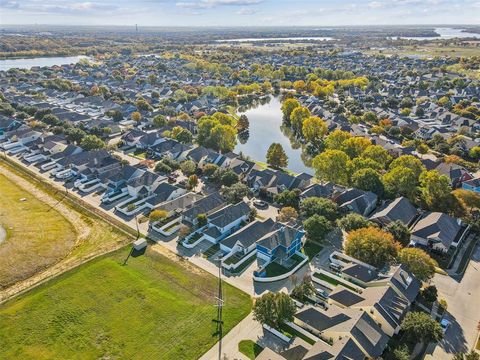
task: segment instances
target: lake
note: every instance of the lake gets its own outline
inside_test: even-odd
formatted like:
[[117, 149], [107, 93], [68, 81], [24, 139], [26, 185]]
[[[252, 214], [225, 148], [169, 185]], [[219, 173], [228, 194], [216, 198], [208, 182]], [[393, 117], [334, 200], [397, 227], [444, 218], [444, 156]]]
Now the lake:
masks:
[[410, 40], [430, 40], [443, 39], [464, 38], [480, 38], [480, 34], [466, 32], [462, 32], [463, 29], [451, 28], [435, 28], [435, 32], [440, 35], [436, 37], [394, 37], [398, 38]]
[[216, 40], [216, 42], [252, 42], [273, 41], [329, 41], [334, 40], [334, 38], [328, 37], [291, 37], [277, 38], [272, 37], [268, 38], [248, 38], [230, 39], [226, 39]]
[[263, 105], [259, 105], [244, 112], [239, 112], [239, 115], [244, 114], [249, 118], [249, 136], [247, 141], [243, 145], [239, 141], [234, 150], [237, 153], [241, 152], [254, 160], [266, 162], [266, 154], [269, 147], [272, 143], [280, 143], [283, 147], [288, 157], [288, 169], [296, 173], [305, 172], [310, 174], [314, 173], [313, 169], [307, 166], [304, 161], [300, 144], [291, 143], [287, 134], [289, 129], [285, 129], [282, 125], [282, 120], [281, 101], [276, 97], [271, 97], [269, 102]]
[[25, 69], [29, 69], [36, 66], [44, 67], [48, 67], [56, 65], [58, 66], [62, 65], [73, 64], [78, 63], [81, 59], [89, 57], [83, 56], [67, 56], [65, 57], [48, 57], [26, 58], [10, 59], [0, 60], [0, 71], [6, 71], [13, 68]]

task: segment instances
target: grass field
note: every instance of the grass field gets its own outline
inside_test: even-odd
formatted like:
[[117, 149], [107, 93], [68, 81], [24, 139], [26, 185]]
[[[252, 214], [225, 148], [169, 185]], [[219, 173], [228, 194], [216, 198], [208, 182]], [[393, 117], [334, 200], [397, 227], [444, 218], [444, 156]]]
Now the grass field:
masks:
[[50, 265], [67, 254], [74, 246], [76, 238], [76, 231], [72, 224], [56, 210], [21, 188], [5, 176], [0, 173], [0, 198], [2, 202], [0, 209], [0, 223], [7, 233], [6, 239], [0, 246], [0, 289], [28, 276]]
[[[0, 345], [2, 356], [9, 359], [196, 359], [216, 343], [215, 324], [211, 321], [216, 317], [215, 296], [217, 288], [216, 278], [186, 262], [161, 255], [150, 249], [146, 254], [138, 257], [130, 257], [126, 266], [121, 265], [129, 252], [125, 248], [108, 256], [96, 259], [0, 306]], [[247, 315], [251, 308], [251, 297], [227, 284], [224, 284], [225, 305], [223, 315], [225, 333]]]
[[263, 349], [263, 347], [262, 347], [251, 340], [243, 340], [239, 342], [238, 347], [239, 351], [250, 359], [253, 360], [260, 354]]
[[4, 289], [17, 282], [25, 279], [62, 261], [62, 268], [73, 266], [92, 256], [100, 254], [129, 241], [128, 237], [109, 224], [69, 201], [65, 200], [63, 194], [55, 192], [41, 183], [33, 182], [32, 178], [6, 163], [0, 163], [0, 198], [2, 202], [0, 209], [0, 223], [7, 231], [7, 239], [0, 244], [0, 290]]

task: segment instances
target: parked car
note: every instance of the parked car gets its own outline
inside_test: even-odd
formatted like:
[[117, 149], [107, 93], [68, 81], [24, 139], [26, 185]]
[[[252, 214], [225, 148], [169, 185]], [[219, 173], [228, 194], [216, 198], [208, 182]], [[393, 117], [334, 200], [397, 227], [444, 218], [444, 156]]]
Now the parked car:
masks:
[[262, 208], [266, 208], [268, 207], [268, 203], [262, 200], [256, 199], [254, 201], [253, 199], [253, 204], [255, 207]]
[[443, 333], [445, 334], [449, 327], [451, 323], [446, 319], [442, 319], [440, 323]]

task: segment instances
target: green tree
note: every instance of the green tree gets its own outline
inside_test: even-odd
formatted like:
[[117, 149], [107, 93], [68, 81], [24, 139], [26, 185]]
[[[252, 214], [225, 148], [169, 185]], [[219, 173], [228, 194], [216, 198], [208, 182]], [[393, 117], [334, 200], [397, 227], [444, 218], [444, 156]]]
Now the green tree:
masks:
[[366, 191], [370, 191], [382, 197], [384, 190], [384, 186], [380, 174], [376, 171], [369, 168], [359, 170], [352, 175], [351, 184], [356, 188]]
[[286, 167], [288, 163], [288, 158], [281, 144], [277, 143], [272, 143], [268, 149], [266, 154], [267, 162], [270, 165], [274, 167], [281, 168]]
[[353, 213], [349, 213], [345, 216], [337, 220], [337, 225], [342, 229], [347, 232], [348, 232], [359, 229], [368, 227], [370, 223], [369, 222], [366, 218], [359, 214]]
[[380, 268], [397, 257], [400, 246], [394, 239], [391, 234], [373, 227], [369, 227], [351, 231], [347, 236], [345, 247], [345, 253], [364, 262]]
[[378, 119], [377, 115], [373, 112], [369, 111], [370, 112], [365, 112], [363, 115], [363, 121], [370, 124], [376, 124], [378, 123]]
[[414, 202], [416, 193], [417, 193], [418, 179], [415, 174], [411, 169], [404, 167], [395, 167], [383, 176], [383, 181], [386, 194], [391, 197], [405, 196]]
[[404, 346], [399, 346], [394, 349], [393, 352], [393, 360], [410, 360], [410, 353], [407, 345], [402, 345]]
[[363, 158], [367, 158], [373, 160], [378, 163], [382, 165], [383, 169], [384, 168], [391, 162], [392, 158], [387, 151], [382, 147], [378, 145], [371, 145], [366, 148], [361, 155]]
[[68, 141], [78, 144], [80, 144], [83, 138], [87, 135], [86, 132], [79, 128], [73, 127], [72, 127], [65, 130], [65, 135]]
[[354, 158], [360, 156], [370, 145], [371, 147], [371, 142], [369, 139], [362, 137], [353, 137], [346, 139], [342, 144], [342, 149], [350, 158]]
[[249, 127], [249, 121], [246, 115], [244, 114], [242, 114], [239, 118], [238, 122], [237, 123], [237, 131], [240, 132], [247, 130]]
[[296, 189], [290, 190], [286, 190], [279, 194], [275, 195], [274, 200], [274, 201], [282, 206], [286, 206], [296, 208], [298, 208], [299, 204], [301, 190], [297, 188]]
[[308, 240], [318, 242], [322, 242], [325, 238], [328, 233], [333, 230], [333, 226], [332, 226], [330, 221], [323, 216], [316, 214], [314, 214], [303, 222], [304, 229], [305, 229]]
[[342, 148], [344, 142], [348, 139], [352, 137], [350, 133], [345, 131], [339, 130], [335, 130], [329, 134], [325, 139], [325, 145], [327, 149], [337, 150]]
[[302, 133], [305, 139], [310, 142], [314, 144], [318, 144], [325, 135], [328, 129], [326, 123], [320, 118], [316, 116], [311, 116], [304, 120], [302, 128]]
[[430, 304], [434, 303], [437, 300], [438, 296], [438, 291], [435, 285], [430, 285], [421, 290], [421, 295], [426, 302]]
[[339, 215], [338, 205], [330, 199], [317, 197], [309, 197], [300, 202], [300, 212], [303, 217], [308, 218], [316, 214], [323, 216], [329, 220], [329, 221], [333, 221], [337, 219]]
[[193, 139], [193, 135], [190, 131], [179, 126], [175, 126], [171, 131], [171, 137], [181, 143], [186, 144], [191, 143]]
[[199, 228], [204, 226], [207, 225], [208, 221], [206, 214], [202, 213], [197, 215], [197, 223]]
[[95, 135], [86, 135], [81, 141], [80, 146], [86, 151], [101, 149], [106, 147], [106, 145], [104, 141]]
[[223, 188], [222, 193], [227, 202], [232, 203], [237, 203], [250, 194], [250, 192], [249, 188], [245, 185], [241, 183], [236, 183], [232, 185], [233, 186]]
[[150, 222], [156, 222], [164, 219], [168, 216], [168, 212], [164, 210], [158, 209], [150, 212], [149, 217]]
[[389, 169], [392, 170], [398, 167], [402, 167], [407, 168], [413, 171], [415, 177], [418, 179], [420, 175], [424, 170], [425, 172], [425, 168], [419, 159], [412, 155], [402, 155], [391, 162]]
[[316, 176], [320, 179], [326, 181], [330, 181], [339, 184], [346, 185], [348, 182], [348, 170], [347, 166], [349, 159], [348, 155], [340, 150], [326, 150], [326, 151], [318, 155], [314, 158], [312, 162], [312, 166], [315, 170]]
[[306, 120], [311, 115], [309, 110], [305, 107], [299, 106], [301, 107], [296, 107], [292, 112], [290, 118], [290, 123], [294, 131], [297, 133], [301, 132], [302, 130], [304, 120]]
[[195, 173], [197, 167], [196, 163], [191, 160], [185, 160], [180, 164], [180, 168], [183, 173], [188, 176], [189, 176]]
[[235, 128], [229, 125], [216, 125], [212, 130], [210, 136], [210, 147], [216, 150], [218, 150], [224, 153], [228, 152], [234, 149], [237, 143], [236, 132]]
[[438, 322], [431, 318], [430, 314], [422, 312], [417, 312], [413, 311], [408, 313], [407, 314], [402, 322], [401, 327], [405, 337], [416, 344], [419, 340], [424, 343], [436, 342], [440, 341], [443, 337], [443, 332], [441, 327]]
[[197, 175], [193, 174], [188, 177], [188, 185], [190, 189], [195, 189], [199, 182]]
[[222, 185], [227, 186], [231, 186], [234, 184], [239, 182], [239, 180], [238, 176], [235, 172], [230, 169], [229, 169], [222, 171], [220, 177], [219, 175], [220, 182]]
[[407, 246], [410, 242], [410, 232], [407, 226], [403, 224], [400, 220], [396, 220], [396, 221], [389, 223], [385, 228], [385, 230], [389, 232], [394, 238], [397, 241], [403, 246]]
[[451, 188], [449, 178], [435, 170], [423, 172], [420, 177], [420, 192], [422, 199], [428, 208], [435, 210], [441, 209], [442, 210], [447, 210], [446, 205], [448, 208], [449, 200], [451, 193], [452, 189]]
[[480, 146], [475, 146], [471, 148], [469, 152], [469, 156], [476, 161], [479, 161], [480, 159]]
[[284, 101], [281, 108], [283, 115], [283, 120], [288, 124], [290, 124], [291, 119], [291, 115], [294, 109], [301, 106], [299, 102], [296, 99], [290, 98]]
[[419, 280], [424, 282], [429, 280], [433, 277], [435, 273], [435, 269], [437, 265], [436, 261], [431, 258], [426, 252], [420, 249], [416, 248], [405, 248], [400, 251], [398, 256], [399, 262], [406, 266], [407, 269]]
[[310, 278], [308, 276], [303, 279], [301, 283], [296, 285], [292, 291], [291, 294], [292, 296], [302, 302], [303, 302], [307, 301], [307, 299], [315, 294], [315, 288]]
[[286, 294], [282, 292], [275, 293], [267, 292], [255, 301], [253, 308], [254, 319], [262, 324], [265, 324], [273, 328], [278, 328], [279, 325], [286, 321], [293, 321], [293, 317], [296, 311], [296, 307], [292, 299]]

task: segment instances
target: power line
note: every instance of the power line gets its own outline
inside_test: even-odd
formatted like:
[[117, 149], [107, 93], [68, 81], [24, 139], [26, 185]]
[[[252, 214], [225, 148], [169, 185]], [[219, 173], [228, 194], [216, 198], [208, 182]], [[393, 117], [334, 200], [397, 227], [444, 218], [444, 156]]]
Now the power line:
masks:
[[219, 340], [218, 341], [219, 346], [218, 359], [221, 360], [222, 352], [223, 323], [222, 316], [224, 302], [223, 298], [222, 287], [222, 277], [221, 279], [222, 271], [222, 258], [218, 258], [219, 262], [219, 271], [218, 280], [219, 278], [218, 287], [218, 296], [216, 297], [217, 301], [217, 319], [213, 320], [217, 325], [216, 332], [218, 335]]

